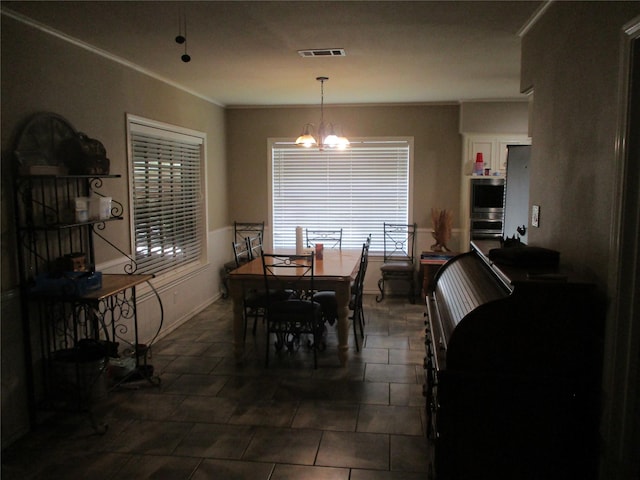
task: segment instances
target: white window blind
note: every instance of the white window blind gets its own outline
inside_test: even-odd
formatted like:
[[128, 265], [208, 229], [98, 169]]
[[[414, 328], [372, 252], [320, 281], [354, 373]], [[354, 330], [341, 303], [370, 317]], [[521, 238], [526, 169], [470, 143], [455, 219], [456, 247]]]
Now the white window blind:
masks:
[[203, 158], [203, 137], [187, 135], [165, 128], [157, 128], [136, 123], [129, 123], [130, 132], [132, 193], [135, 259], [140, 273], [159, 274], [202, 259], [204, 219], [201, 189], [201, 177]]
[[368, 234], [372, 234], [372, 250], [383, 250], [383, 222], [394, 223], [409, 223], [409, 178], [411, 149], [409, 140], [396, 141], [370, 141], [352, 144], [348, 150], [321, 151], [277, 142], [272, 147], [272, 226], [274, 247], [294, 247], [296, 226], [317, 229], [328, 229], [343, 228], [343, 248], [360, 248]]

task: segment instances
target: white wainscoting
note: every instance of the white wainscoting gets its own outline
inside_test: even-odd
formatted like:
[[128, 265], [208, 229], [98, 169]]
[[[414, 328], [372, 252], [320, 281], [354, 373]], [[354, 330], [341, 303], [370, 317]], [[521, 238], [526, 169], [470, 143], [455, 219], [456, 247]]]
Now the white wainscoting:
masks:
[[[177, 328], [222, 296], [222, 268], [225, 262], [229, 261], [232, 254], [230, 246], [232, 232], [230, 227], [224, 227], [207, 233], [208, 263], [195, 270], [190, 270], [156, 278], [150, 281], [152, 288], [144, 283], [136, 288], [137, 298], [139, 343], [148, 343], [155, 338], [161, 338]], [[98, 265], [96, 269], [106, 273], [122, 273], [127, 258], [116, 261]], [[133, 340], [129, 332], [124, 338]], [[161, 305], [158, 301], [159, 296]]]

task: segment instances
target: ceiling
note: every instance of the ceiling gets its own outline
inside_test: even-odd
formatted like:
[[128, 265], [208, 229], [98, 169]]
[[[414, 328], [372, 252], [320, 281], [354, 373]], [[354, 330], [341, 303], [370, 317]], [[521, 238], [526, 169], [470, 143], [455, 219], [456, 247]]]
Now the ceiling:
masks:
[[[198, 2], [140, 1], [66, 1], [24, 2], [2, 1], [2, 13], [54, 32], [84, 47], [93, 49], [222, 106], [313, 105], [320, 101], [320, 84], [315, 79], [319, 76], [330, 77], [324, 86], [325, 104], [395, 104], [520, 99], [520, 32], [546, 1], [407, 1], [289, 1], [202, 1]], [[297, 50], [343, 48], [345, 57], [301, 57]], [[175, 38], [180, 33], [187, 38], [186, 49], [192, 60], [187, 63], [181, 61], [186, 45], [176, 43]]]

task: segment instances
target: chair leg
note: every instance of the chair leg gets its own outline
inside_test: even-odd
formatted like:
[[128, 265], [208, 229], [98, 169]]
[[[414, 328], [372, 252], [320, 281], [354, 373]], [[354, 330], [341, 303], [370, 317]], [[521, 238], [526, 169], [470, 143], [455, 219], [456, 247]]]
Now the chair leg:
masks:
[[254, 312], [254, 318], [253, 330], [252, 332], [254, 337], [256, 334], [257, 326], [257, 322], [259, 314], [259, 308], [255, 308], [253, 314]]
[[320, 339], [316, 328], [316, 332], [313, 333], [314, 341], [313, 349], [314, 361], [314, 369], [317, 369], [317, 352]]
[[[415, 281], [412, 275], [412, 277], [407, 278], [409, 285], [408, 298], [411, 304], [415, 304]], [[380, 291], [380, 295], [376, 297], [376, 302], [381, 302], [384, 298], [384, 289], [385, 279], [384, 275], [378, 280], [378, 287]], [[401, 279], [403, 277], [399, 277], [392, 276], [391, 278]]]
[[356, 308], [352, 317], [353, 329], [354, 336], [356, 347], [356, 349], [359, 353], [359, 343], [356, 328], [356, 322], [358, 321], [358, 317], [357, 308]]
[[246, 308], [247, 307], [243, 306], [243, 322], [244, 326], [243, 335], [243, 342], [247, 343], [246, 342], [247, 326], [247, 313]]
[[227, 299], [229, 296], [229, 287], [228, 282], [229, 274], [228, 276], [229, 271], [226, 267], [222, 269], [221, 277], [222, 275], [222, 287], [223, 287], [221, 295], [223, 299]]
[[409, 279], [410, 288], [409, 293], [409, 300], [411, 304], [415, 304], [415, 282], [413, 274]]
[[378, 296], [376, 296], [376, 302], [381, 302], [384, 298], [384, 284], [385, 280], [384, 275], [379, 279], [378, 283], [378, 287], [380, 291], [380, 295]]
[[266, 344], [265, 363], [265, 367], [268, 367], [269, 363], [269, 348], [270, 330], [267, 325], [266, 340]]
[[360, 305], [359, 310], [359, 322], [361, 338], [364, 339], [364, 327], [365, 321], [364, 312], [362, 306], [363, 305]]

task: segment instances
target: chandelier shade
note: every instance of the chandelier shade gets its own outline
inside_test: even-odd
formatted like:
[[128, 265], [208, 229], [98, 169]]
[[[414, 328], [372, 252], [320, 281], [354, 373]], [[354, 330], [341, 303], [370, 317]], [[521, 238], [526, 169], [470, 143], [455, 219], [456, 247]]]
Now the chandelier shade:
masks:
[[317, 138], [311, 133], [313, 129], [314, 125], [310, 123], [305, 124], [301, 134], [295, 141], [296, 145], [302, 146], [308, 148], [312, 147], [317, 145], [320, 150], [327, 148], [346, 149], [350, 144], [349, 140], [345, 137], [336, 135], [334, 125], [330, 123], [325, 125], [324, 118], [324, 82], [328, 80], [328, 77], [318, 77], [315, 79], [321, 82], [321, 89], [320, 122], [317, 131]]
[[312, 128], [312, 124], [306, 123], [301, 134], [296, 140], [296, 144], [309, 148], [310, 147], [317, 144], [316, 140], [310, 132], [311, 128]]

